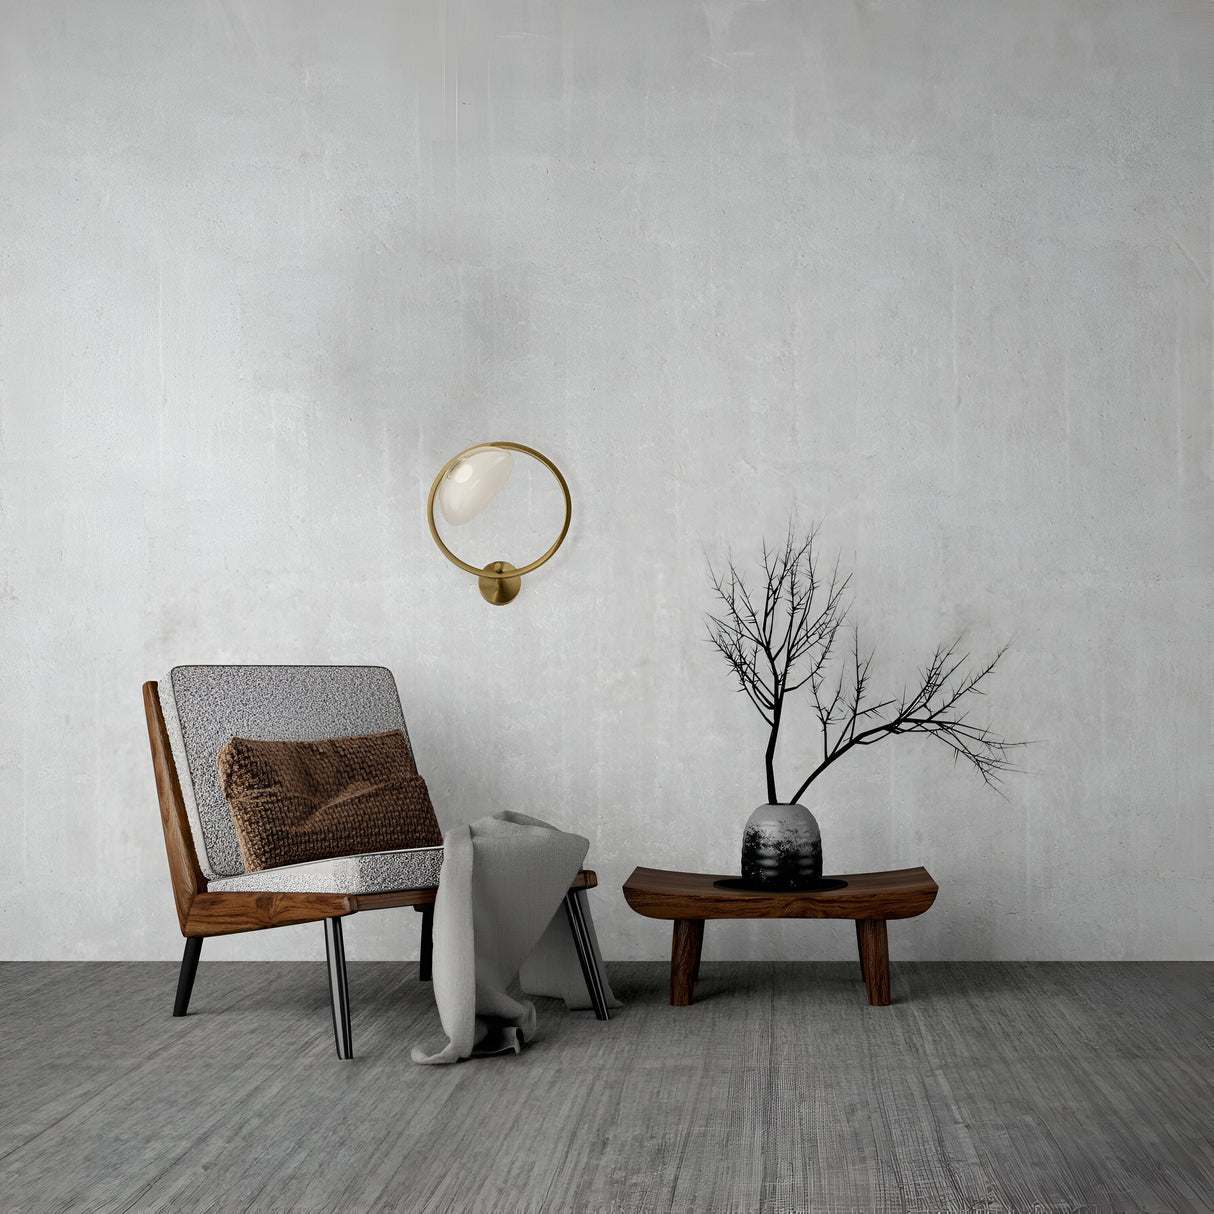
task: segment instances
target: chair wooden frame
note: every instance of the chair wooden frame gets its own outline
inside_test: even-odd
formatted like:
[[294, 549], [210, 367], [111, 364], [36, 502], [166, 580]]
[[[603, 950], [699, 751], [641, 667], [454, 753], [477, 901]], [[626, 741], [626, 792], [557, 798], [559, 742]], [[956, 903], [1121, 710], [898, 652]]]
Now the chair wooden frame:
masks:
[[[325, 924], [326, 952], [337, 1055], [345, 1060], [353, 1057], [342, 919], [357, 912], [411, 906], [422, 914], [421, 953], [418, 976], [424, 981], [431, 979], [432, 925], [437, 887], [364, 894], [227, 891], [210, 892], [199, 864], [155, 680], [143, 683], [143, 696], [166, 850], [179, 926], [186, 942], [177, 987], [173, 1016], [186, 1016], [204, 938], [321, 921]], [[596, 873], [583, 869], [571, 884], [564, 903], [578, 957], [598, 1020], [607, 1020], [609, 1016], [589, 932], [576, 892], [597, 886]]]

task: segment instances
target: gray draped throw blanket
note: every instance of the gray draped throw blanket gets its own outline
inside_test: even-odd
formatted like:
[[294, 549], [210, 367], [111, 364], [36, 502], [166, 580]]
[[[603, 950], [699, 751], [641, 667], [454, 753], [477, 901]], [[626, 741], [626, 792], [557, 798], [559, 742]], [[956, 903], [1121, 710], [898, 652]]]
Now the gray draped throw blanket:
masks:
[[[433, 921], [433, 990], [447, 1044], [413, 1047], [413, 1062], [442, 1065], [475, 1056], [517, 1051], [534, 1035], [536, 1016], [534, 1005], [509, 989], [521, 975], [521, 985], [531, 994], [562, 996], [570, 1007], [590, 1005], [562, 902], [587, 853], [589, 841], [524, 815], [504, 811], [448, 831], [444, 838], [444, 855]], [[601, 964], [592, 920], [586, 915], [596, 960]], [[603, 979], [609, 1006], [619, 1006]]]

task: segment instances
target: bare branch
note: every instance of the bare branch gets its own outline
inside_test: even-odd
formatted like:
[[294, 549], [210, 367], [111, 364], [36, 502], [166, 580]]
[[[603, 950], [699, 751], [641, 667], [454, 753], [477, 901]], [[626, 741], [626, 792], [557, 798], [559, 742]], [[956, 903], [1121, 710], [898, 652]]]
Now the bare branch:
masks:
[[1007, 742], [987, 728], [969, 723], [966, 712], [971, 697], [985, 694], [984, 684], [1006, 652], [1005, 645], [984, 665], [976, 666], [962, 648], [963, 636], [937, 647], [919, 671], [917, 684], [899, 696], [874, 700], [868, 691], [872, 652], [863, 652], [855, 628], [847, 657], [836, 652], [837, 635], [850, 609], [844, 599], [851, 577], [841, 577], [837, 559], [827, 580], [818, 577], [817, 529], [812, 528], [800, 539], [791, 524], [782, 545], [762, 547], [761, 601], [751, 591], [731, 557], [720, 576], [710, 568], [711, 583], [723, 608], [719, 615], [707, 615], [708, 637], [729, 664], [740, 690], [747, 695], [770, 729], [765, 761], [769, 800], [775, 801], [774, 756], [786, 696], [807, 686], [822, 739], [822, 757], [794, 795], [796, 801], [826, 768], [856, 746], [870, 746], [892, 735], [917, 734], [935, 738], [949, 748], [955, 760], [970, 762], [987, 785], [996, 786], [1004, 772], [1015, 770], [1011, 755], [1026, 742]]
[[[1000, 649], [988, 663], [951, 683], [971, 659], [968, 654], [956, 657], [959, 641], [938, 648], [921, 672], [921, 684], [910, 697], [904, 693], [893, 716], [858, 731], [854, 728], [861, 715], [871, 715], [894, 705], [892, 700], [857, 711], [858, 699], [852, 698], [850, 728], [846, 728], [795, 794], [794, 800], [832, 763], [855, 746], [867, 746], [893, 735], [920, 734], [936, 739], [948, 747], [955, 760], [964, 759], [974, 767], [987, 785], [995, 788], [1005, 772], [1017, 770], [1011, 758], [1012, 752], [1025, 746], [1028, 742], [1007, 742], [986, 727], [971, 724], [961, 706], [967, 696], [985, 694], [980, 684], [994, 671], [1007, 646]], [[866, 663], [855, 668], [867, 674]]]

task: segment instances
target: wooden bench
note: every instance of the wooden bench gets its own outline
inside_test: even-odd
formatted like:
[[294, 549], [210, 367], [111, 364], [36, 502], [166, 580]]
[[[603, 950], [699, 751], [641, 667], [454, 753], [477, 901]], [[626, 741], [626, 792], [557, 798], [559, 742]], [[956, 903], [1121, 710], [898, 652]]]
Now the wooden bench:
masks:
[[673, 920], [670, 1003], [674, 1006], [690, 1006], [700, 965], [705, 919], [835, 918], [855, 920], [860, 961], [870, 1006], [887, 1006], [891, 1003], [886, 920], [919, 916], [933, 904], [939, 887], [923, 867], [882, 872], [839, 875], [828, 880], [846, 883], [842, 888], [803, 893], [761, 893], [721, 888], [713, 883], [729, 877], [637, 867], [622, 887], [625, 898], [634, 911], [647, 917]]

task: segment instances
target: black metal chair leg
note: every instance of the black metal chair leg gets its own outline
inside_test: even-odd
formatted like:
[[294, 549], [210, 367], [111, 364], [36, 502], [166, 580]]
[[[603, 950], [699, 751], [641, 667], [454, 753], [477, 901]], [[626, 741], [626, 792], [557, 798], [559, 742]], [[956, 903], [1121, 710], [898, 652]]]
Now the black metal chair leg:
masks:
[[577, 890], [568, 890], [565, 896], [564, 904], [574, 943], [587, 987], [597, 1019], [605, 1021], [610, 1018], [604, 990], [596, 962], [589, 932]]
[[324, 920], [327, 963], [336, 1046], [338, 1057], [347, 1060], [353, 1058], [348, 988], [342, 929], [340, 917], [332, 917]]
[[203, 937], [187, 937], [180, 969], [173, 1013], [176, 1018], [186, 1016], [197, 969], [203, 941]]
[[434, 906], [432, 904], [422, 908], [422, 916], [419, 965], [419, 980], [428, 982], [432, 980], [433, 936]]

